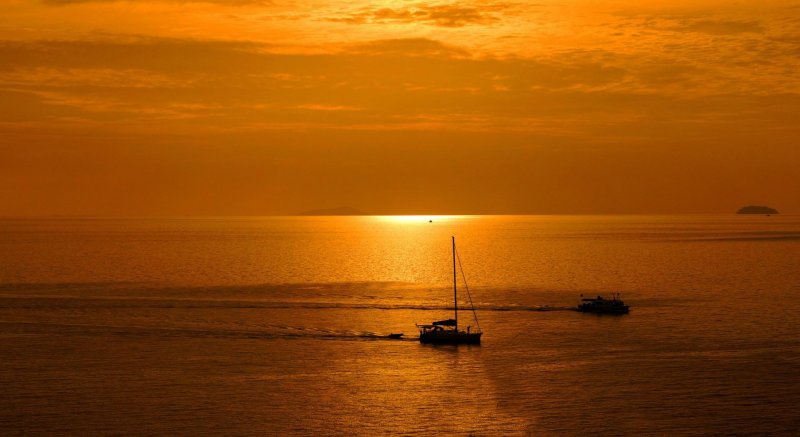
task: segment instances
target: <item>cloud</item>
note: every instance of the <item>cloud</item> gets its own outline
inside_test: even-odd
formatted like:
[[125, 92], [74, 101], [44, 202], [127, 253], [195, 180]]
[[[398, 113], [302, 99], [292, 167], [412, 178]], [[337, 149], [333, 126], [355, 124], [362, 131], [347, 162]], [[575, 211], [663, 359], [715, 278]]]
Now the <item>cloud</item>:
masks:
[[419, 23], [436, 26], [447, 27], [462, 27], [468, 25], [488, 25], [500, 21], [498, 13], [507, 8], [510, 4], [502, 3], [485, 3], [478, 6], [465, 5], [460, 3], [440, 4], [432, 4], [418, 3], [403, 7], [394, 8], [384, 7], [378, 8], [372, 7], [364, 8], [357, 12], [340, 17], [330, 17], [327, 21], [342, 22], [352, 24], [385, 23]]
[[306, 55], [272, 53], [268, 44], [127, 37], [92, 41], [41, 41], [28, 43], [0, 42], [0, 88], [30, 95], [27, 105], [39, 108], [28, 112], [30, 121], [48, 122], [66, 117], [132, 125], [136, 120], [205, 120], [196, 128], [206, 130], [216, 126], [231, 130], [288, 126], [336, 129], [384, 129], [395, 128], [483, 130], [510, 128], [515, 120], [529, 120], [512, 129], [541, 129], [541, 124], [529, 122], [534, 118], [560, 118], [565, 111], [602, 112], [583, 103], [583, 110], [561, 100], [555, 92], [581, 93], [602, 88], [622, 79], [626, 72], [578, 55], [555, 62], [513, 59], [506, 60], [472, 59], [467, 50], [426, 39], [379, 40], [349, 47], [336, 54]]
[[352, 45], [347, 48], [346, 52], [365, 55], [419, 56], [438, 57], [465, 57], [469, 56], [469, 52], [462, 48], [445, 44], [438, 41], [425, 38], [406, 38], [402, 39], [391, 39], [371, 41]]
[[0, 42], [0, 91], [7, 95], [0, 119], [49, 130], [63, 121], [94, 123], [125, 130], [177, 132], [256, 132], [262, 130], [426, 130], [474, 132], [510, 132], [575, 138], [584, 141], [641, 139], [659, 129], [676, 130], [707, 124], [740, 128], [760, 123], [760, 130], [785, 124], [800, 107], [797, 99], [783, 97], [780, 106], [754, 95], [792, 94], [787, 87], [769, 88], [762, 84], [715, 74], [705, 66], [657, 54], [647, 56], [625, 55], [599, 50], [573, 50], [538, 58], [493, 58], [472, 56], [466, 49], [423, 38], [378, 40], [344, 47], [327, 54], [293, 54], [273, 51], [274, 46], [252, 42], [211, 41], [128, 37], [93, 40]]
[[100, 69], [142, 69], [172, 72], [196, 72], [211, 73], [223, 71], [253, 62], [260, 58], [256, 51], [268, 49], [268, 44], [249, 42], [147, 37], [124, 35], [90, 39], [60, 40], [43, 40], [27, 42], [11, 41], [0, 41], [0, 71], [24, 67]]
[[364, 108], [342, 105], [311, 104], [302, 104], [295, 106], [300, 109], [304, 109], [314, 111], [360, 111], [364, 109]]
[[[183, 4], [198, 3], [211, 3], [234, 6], [241, 5], [271, 5], [275, 2], [271, 0], [137, 0], [136, 3], [179, 3]], [[92, 3], [123, 3], [127, 0], [38, 0], [43, 4], [51, 6], [65, 6]]]
[[35, 67], [18, 67], [12, 70], [0, 70], [0, 83], [13, 86], [32, 86], [47, 84], [51, 87], [62, 87], [81, 86], [104, 87], [151, 88], [178, 87], [188, 87], [193, 82], [189, 79], [178, 80], [165, 74], [138, 69], [82, 68], [56, 68], [45, 66]]
[[760, 22], [756, 21], [717, 20], [697, 20], [684, 23], [673, 30], [704, 33], [712, 35], [732, 35], [744, 33], [755, 33], [759, 34], [764, 32], [764, 27]]

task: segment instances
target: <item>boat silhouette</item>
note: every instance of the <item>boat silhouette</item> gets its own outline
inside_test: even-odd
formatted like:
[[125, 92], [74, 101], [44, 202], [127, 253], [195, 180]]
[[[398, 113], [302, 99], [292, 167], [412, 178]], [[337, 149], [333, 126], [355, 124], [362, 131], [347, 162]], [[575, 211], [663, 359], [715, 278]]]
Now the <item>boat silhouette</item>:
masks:
[[450, 319], [435, 321], [427, 325], [417, 325], [420, 332], [419, 339], [421, 343], [434, 344], [449, 344], [453, 345], [466, 344], [480, 344], [482, 332], [480, 327], [465, 277], [464, 281], [477, 329], [473, 332], [471, 326], [468, 326], [466, 331], [459, 329], [458, 318], [458, 301], [456, 261], [457, 257], [455, 238], [452, 236], [453, 271], [454, 313], [454, 318]]
[[612, 295], [612, 299], [606, 299], [599, 295], [595, 298], [583, 298], [582, 296], [581, 303], [577, 306], [576, 311], [600, 314], [627, 314], [629, 311], [629, 306], [624, 303], [620, 298], [618, 293]]

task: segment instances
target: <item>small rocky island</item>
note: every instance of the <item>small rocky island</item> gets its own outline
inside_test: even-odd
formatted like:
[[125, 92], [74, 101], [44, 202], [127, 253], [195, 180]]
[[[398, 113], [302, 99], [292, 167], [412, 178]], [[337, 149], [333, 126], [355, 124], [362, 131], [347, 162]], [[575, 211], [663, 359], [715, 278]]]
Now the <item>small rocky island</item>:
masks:
[[337, 207], [335, 208], [315, 209], [301, 212], [296, 215], [302, 216], [352, 216], [369, 215], [365, 212], [351, 207]]
[[756, 214], [767, 215], [778, 214], [779, 212], [775, 209], [765, 206], [758, 206], [750, 205], [742, 208], [737, 211], [737, 214]]

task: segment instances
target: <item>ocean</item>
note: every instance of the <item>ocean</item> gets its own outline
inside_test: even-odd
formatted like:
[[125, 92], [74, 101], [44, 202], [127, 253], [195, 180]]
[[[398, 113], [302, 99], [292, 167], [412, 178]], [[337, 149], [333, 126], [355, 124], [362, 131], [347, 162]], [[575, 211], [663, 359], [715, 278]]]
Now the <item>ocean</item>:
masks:
[[[0, 435], [545, 435], [642, 435], [799, 434], [800, 424], [800, 215], [754, 216], [731, 215], [643, 216], [501, 216], [114, 218], [0, 219]], [[416, 326], [453, 315], [451, 236], [455, 236], [463, 269], [483, 336], [481, 346], [433, 346], [418, 343]], [[622, 316], [584, 314], [571, 310], [582, 296], [620, 294], [632, 311]], [[469, 311], [462, 311], [459, 322], [478, 328]], [[466, 289], [460, 281], [460, 308], [469, 307]], [[388, 339], [385, 335], [403, 332], [404, 339]]]

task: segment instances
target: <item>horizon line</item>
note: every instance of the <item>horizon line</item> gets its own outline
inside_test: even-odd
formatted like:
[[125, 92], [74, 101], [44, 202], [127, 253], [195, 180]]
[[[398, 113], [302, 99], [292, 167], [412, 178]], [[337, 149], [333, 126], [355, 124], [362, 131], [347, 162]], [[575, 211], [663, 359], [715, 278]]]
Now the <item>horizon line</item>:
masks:
[[676, 212], [672, 213], [660, 212], [627, 212], [625, 213], [444, 213], [422, 214], [417, 213], [399, 214], [375, 214], [371, 213], [359, 214], [217, 214], [211, 215], [207, 214], [141, 215], [73, 214], [48, 214], [0, 215], [0, 219], [147, 219], [170, 218], [227, 218], [280, 217], [412, 217], [416, 216], [423, 217], [470, 217], [491, 216], [504, 217], [525, 216], [705, 216], [714, 215], [737, 216], [763, 216], [770, 215], [781, 216], [798, 214], [791, 212], [787, 213], [781, 212], [774, 214], [738, 214], [734, 212]]

